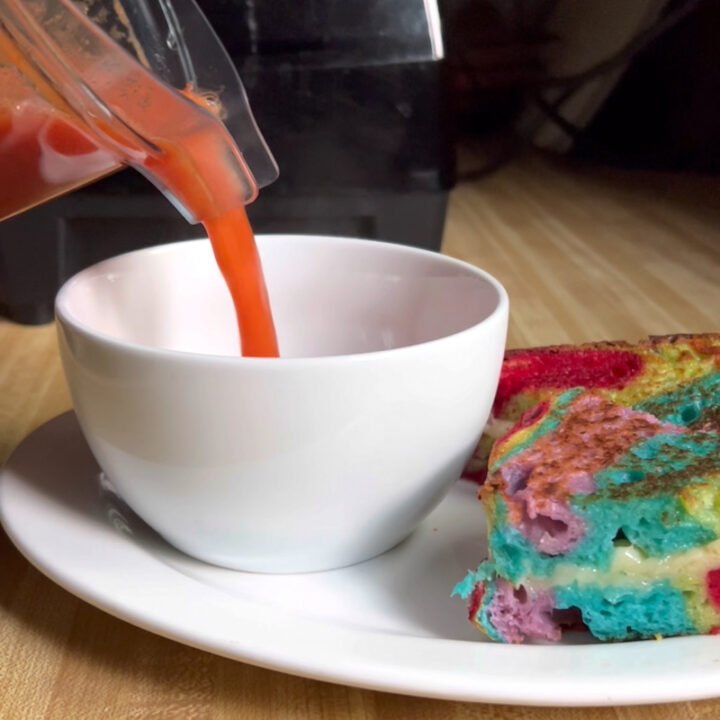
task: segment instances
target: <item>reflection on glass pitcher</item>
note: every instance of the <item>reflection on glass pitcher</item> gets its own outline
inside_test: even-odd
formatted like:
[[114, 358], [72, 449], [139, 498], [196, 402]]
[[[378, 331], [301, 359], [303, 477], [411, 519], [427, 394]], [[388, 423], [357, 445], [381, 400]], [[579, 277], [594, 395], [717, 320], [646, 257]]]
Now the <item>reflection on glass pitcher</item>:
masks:
[[[0, 220], [130, 165], [138, 169], [167, 194], [190, 221], [197, 222], [253, 200], [258, 189], [277, 178], [277, 167], [257, 128], [235, 69], [194, 0], [0, 0]], [[206, 153], [222, 153], [228, 170], [221, 185], [187, 197], [167, 191], [167, 152], [172, 150], [173, 161], [191, 169]], [[202, 48], [202, 64], [194, 63], [192, 48]]]

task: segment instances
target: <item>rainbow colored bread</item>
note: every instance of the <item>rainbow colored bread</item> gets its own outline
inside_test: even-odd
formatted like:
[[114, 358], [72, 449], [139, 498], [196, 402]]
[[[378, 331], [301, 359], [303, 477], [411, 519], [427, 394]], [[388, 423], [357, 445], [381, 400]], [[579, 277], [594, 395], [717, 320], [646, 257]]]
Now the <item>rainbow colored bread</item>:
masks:
[[487, 514], [489, 559], [457, 585], [455, 592], [468, 599], [470, 620], [497, 641], [560, 640], [564, 628], [583, 623], [598, 639], [611, 640], [716, 632], [720, 625], [720, 335], [657, 337], [640, 344], [606, 343], [575, 347], [559, 347], [509, 353], [496, 406], [497, 416], [517, 421], [493, 446], [481, 495]]
[[463, 474], [463, 478], [481, 483], [485, 480], [490, 452], [496, 440], [501, 437], [527, 412], [543, 401], [564, 390], [581, 387], [587, 390], [598, 390], [614, 401], [631, 406], [637, 401], [665, 392], [695, 377], [704, 375], [717, 365], [720, 342], [720, 334], [652, 337], [634, 345], [623, 341], [590, 343], [582, 345], [562, 345], [506, 351], [505, 358], [490, 420]]

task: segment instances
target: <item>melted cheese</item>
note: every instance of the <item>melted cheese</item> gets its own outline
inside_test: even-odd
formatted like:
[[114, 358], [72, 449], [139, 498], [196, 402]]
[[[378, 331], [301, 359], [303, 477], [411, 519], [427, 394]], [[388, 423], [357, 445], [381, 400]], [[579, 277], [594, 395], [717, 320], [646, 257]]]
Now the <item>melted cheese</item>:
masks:
[[524, 585], [538, 589], [544, 589], [556, 586], [566, 586], [576, 583], [580, 585], [590, 584], [603, 586], [618, 585], [642, 586], [666, 579], [670, 580], [675, 585], [685, 586], [697, 583], [703, 579], [707, 572], [720, 567], [720, 539], [702, 546], [663, 557], [649, 557], [637, 548], [631, 545], [615, 548], [610, 567], [607, 571], [565, 563], [558, 564], [550, 575], [544, 578], [530, 577]]

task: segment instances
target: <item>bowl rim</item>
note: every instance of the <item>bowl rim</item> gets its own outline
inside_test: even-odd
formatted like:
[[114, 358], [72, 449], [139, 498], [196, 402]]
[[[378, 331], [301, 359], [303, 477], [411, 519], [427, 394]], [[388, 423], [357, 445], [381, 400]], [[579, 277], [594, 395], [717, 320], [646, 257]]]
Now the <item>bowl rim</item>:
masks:
[[247, 365], [268, 367], [283, 367], [289, 364], [296, 366], [301, 364], [316, 365], [356, 362], [426, 352], [433, 347], [453, 341], [458, 341], [495, 323], [504, 323], [502, 341], [504, 347], [509, 311], [509, 298], [506, 290], [500, 281], [488, 272], [468, 262], [434, 251], [380, 240], [341, 236], [293, 233], [256, 234], [258, 245], [278, 238], [305, 241], [309, 240], [351, 245], [373, 244], [401, 254], [426, 256], [483, 281], [495, 291], [497, 298], [495, 306], [483, 319], [462, 330], [429, 340], [401, 347], [340, 355], [265, 358], [223, 355], [157, 347], [121, 340], [110, 334], [96, 330], [73, 314], [68, 306], [70, 294], [78, 283], [105, 271], [103, 266], [110, 266], [120, 260], [137, 255], [159, 255], [177, 252], [180, 248], [197, 247], [209, 243], [207, 236], [146, 247], [119, 254], [93, 264], [77, 272], [63, 283], [56, 295], [54, 306], [56, 325], [69, 328], [86, 339], [135, 356], [179, 362], [203, 361], [219, 365]]

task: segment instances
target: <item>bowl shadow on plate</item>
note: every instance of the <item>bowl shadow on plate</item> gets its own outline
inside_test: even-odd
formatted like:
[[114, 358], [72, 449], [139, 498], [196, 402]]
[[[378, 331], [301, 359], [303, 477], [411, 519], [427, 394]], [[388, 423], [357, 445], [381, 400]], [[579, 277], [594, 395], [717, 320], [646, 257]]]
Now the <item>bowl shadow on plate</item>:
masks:
[[[282, 578], [316, 577], [338, 575], [344, 578], [348, 592], [352, 593], [354, 584], [362, 583], [364, 594], [374, 596], [375, 601], [403, 618], [405, 625], [417, 629], [411, 634], [458, 640], [483, 641], [483, 637], [468, 623], [464, 603], [461, 599], [451, 597], [452, 588], [484, 554], [484, 541], [477, 529], [482, 528], [482, 510], [473, 505], [475, 523], [449, 527], [447, 522], [434, 524], [432, 517], [428, 518], [415, 533], [390, 550], [368, 561], [344, 568], [323, 572], [292, 575], [260, 575], [263, 579], [283, 582]], [[206, 567], [213, 568], [213, 574], [234, 574], [240, 571], [210, 566], [183, 553], [171, 545], [139, 517], [116, 492], [109, 478], [100, 472], [97, 477], [103, 513], [115, 530], [127, 536], [129, 541], [139, 544], [159, 562], [195, 580], [198, 568]], [[302, 597], [295, 596], [293, 604], [303, 605]], [[337, 584], [330, 583], [327, 588], [329, 593]], [[474, 499], [462, 497], [472, 503]], [[221, 584], [215, 589], [223, 589]]]
[[[387, 614], [403, 617], [403, 629], [377, 628], [384, 632], [402, 632], [428, 637], [481, 642], [486, 639], [468, 623], [464, 600], [450, 596], [454, 585], [485, 555], [484, 518], [476, 497], [476, 487], [464, 481], [459, 481], [445, 501], [445, 505], [431, 514], [412, 535], [387, 552], [365, 562], [331, 571], [293, 575], [258, 575], [265, 581], [294, 582], [301, 577], [331, 580], [325, 588], [329, 594], [342, 583], [350, 594], [362, 583], [362, 594], [375, 599], [369, 604], [385, 606]], [[194, 580], [204, 567], [212, 568], [212, 576], [235, 575], [238, 571], [210, 566], [185, 554], [171, 545], [136, 514], [117, 493], [108, 477], [98, 471], [96, 496], [101, 503], [103, 515], [115, 530], [153, 555], [156, 560]], [[303, 597], [294, 596], [293, 606], [303, 606]], [[331, 575], [337, 575], [340, 583], [332, 582]], [[302, 594], [303, 584], [294, 586]], [[372, 629], [372, 621], [363, 626]], [[215, 589], [223, 589], [222, 581]], [[214, 585], [206, 576], [205, 582]]]
[[[355, 566], [334, 571], [352, 583], [372, 584], [372, 593], [384, 605], [405, 616], [406, 625], [417, 629], [416, 634], [461, 639], [481, 639], [467, 622], [463, 601], [450, 597], [453, 586], [470, 568], [475, 567], [483, 552], [483, 523], [482, 512], [475, 497], [476, 487], [461, 480], [449, 495], [409, 538], [383, 555]], [[69, 412], [52, 420], [25, 441], [11, 458], [8, 466], [25, 487], [47, 502], [60, 504], [68, 515], [68, 521], [113, 528], [132, 542], [151, 552], [156, 559], [177, 571], [190, 575], [197, 562], [174, 548], [134, 513], [117, 493], [95, 460], [81, 432], [73, 413]]]

